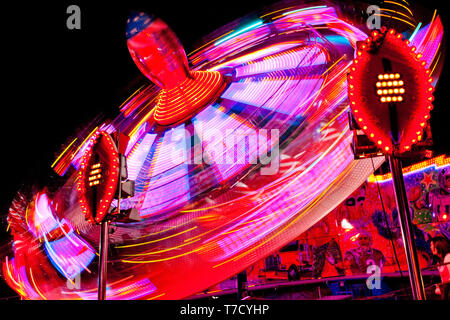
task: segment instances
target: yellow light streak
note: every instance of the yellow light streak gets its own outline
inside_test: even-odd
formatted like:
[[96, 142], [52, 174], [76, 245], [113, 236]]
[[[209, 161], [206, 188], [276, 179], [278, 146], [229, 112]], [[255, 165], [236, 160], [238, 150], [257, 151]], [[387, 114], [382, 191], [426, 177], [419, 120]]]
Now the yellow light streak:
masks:
[[161, 249], [163, 250], [149, 252], [145, 253], [135, 254], [126, 254], [125, 256], [131, 257], [152, 255], [166, 252], [178, 249], [185, 246], [189, 245], [200, 240], [201, 239], [197, 239], [190, 242], [185, 243], [177, 246], [166, 249]]
[[75, 138], [69, 145], [58, 157], [53, 163], [51, 166], [52, 169], [59, 160], [65, 153], [73, 144], [78, 138]]
[[171, 238], [175, 237], [182, 234], [189, 232], [197, 228], [197, 226], [194, 227], [186, 230], [185, 230], [176, 234], [172, 235], [166, 237], [153, 240], [141, 243], [126, 245], [120, 246], [116, 246], [116, 248], [126, 248], [139, 246], [157, 242]]
[[146, 86], [145, 84], [140, 87], [125, 100], [118, 108], [120, 109], [126, 104], [133, 98], [134, 98], [137, 93], [144, 87]]
[[188, 57], [190, 56], [196, 52], [200, 50], [213, 42], [214, 42], [235, 31], [234, 29], [230, 31], [222, 35], [221, 35], [214, 39], [210, 41], [198, 48], [194, 50], [187, 55]]
[[414, 29], [415, 27], [416, 26], [411, 23], [403, 19], [397, 17], [381, 14], [374, 14], [374, 16], [377, 16], [390, 18], [401, 21], [413, 27]]
[[431, 26], [433, 24], [434, 20], [436, 17], [437, 13], [437, 9], [435, 9], [435, 10], [432, 17], [430, 24]]
[[396, 13], [405, 17], [413, 21], [414, 22], [416, 21], [411, 17], [405, 14], [398, 11], [393, 10], [384, 8], [381, 8], [382, 11], [393, 12], [391, 13]]
[[[7, 272], [9, 276], [9, 279], [18, 287], [16, 288], [22, 289], [22, 285], [21, 287], [20, 283], [16, 282], [14, 278], [11, 273], [10, 269], [9, 268], [10, 264], [8, 260], [8, 259], [7, 255], [5, 259], [5, 264]], [[25, 295], [24, 293], [23, 295]]]
[[[305, 213], [306, 212], [318, 202], [321, 200], [328, 190], [331, 189], [332, 185], [330, 185], [311, 203], [310, 203], [308, 207], [303, 210], [303, 214], [299, 215], [292, 220], [284, 227], [277, 232], [272, 236], [261, 243], [253, 247], [251, 247], [251, 249], [240, 254], [223, 262], [213, 266], [213, 268], [216, 268], [225, 264], [229, 262], [238, 260], [244, 256], [249, 254], [249, 253], [262, 246], [273, 239], [296, 222], [301, 218], [302, 218]], [[289, 208], [293, 206], [297, 205], [297, 203], [293, 203]], [[343, 177], [344, 171], [340, 176], [342, 175]], [[347, 171], [351, 171], [348, 168]], [[301, 199], [300, 202], [302, 201]]]
[[171, 230], [182, 226], [188, 223], [187, 221], [186, 223], [185, 223], [171, 227], [168, 228], [163, 230], [152, 233], [138, 237], [136, 238], [139, 239], [151, 236], [158, 234], [160, 234]]
[[318, 131], [321, 132], [326, 128], [332, 123], [340, 116], [346, 111], [347, 111], [350, 106], [346, 106], [348, 107], [343, 108], [343, 110], [341, 111], [334, 117], [324, 126]]
[[166, 293], [162, 293], [162, 294], [149, 298], [148, 300], [153, 300], [160, 297], [164, 296]]
[[158, 259], [154, 260], [137, 261], [131, 260], [121, 260], [122, 262], [127, 263], [133, 263], [137, 264], [148, 263], [153, 263], [171, 260], [184, 256], [197, 252], [203, 249], [200, 247], [193, 250], [177, 255], [165, 258]]
[[384, 3], [389, 3], [397, 5], [402, 7], [408, 11], [411, 15], [412, 17], [413, 15], [410, 9], [404, 5], [397, 2], [391, 1], [389, 1], [385, 0]]
[[[213, 268], [219, 267], [229, 262], [238, 260], [244, 256], [249, 254], [253, 251], [262, 246], [273, 239], [295, 223], [307, 213], [309, 209], [313, 207], [316, 203], [320, 201], [323, 197], [334, 185], [330, 184], [325, 190], [321, 192], [321, 194], [317, 196], [315, 200], [310, 203], [306, 208], [302, 210], [304, 214], [300, 214], [290, 221], [282, 228], [279, 230], [272, 236], [268, 238], [264, 241], [252, 247], [248, 250], [236, 256], [218, 264], [214, 265]], [[350, 166], [337, 177], [335, 181], [343, 180], [345, 176], [350, 172], [356, 164], [354, 161]], [[298, 202], [293, 204], [286, 208], [287, 210], [294, 206], [303, 201], [303, 198]], [[342, 133], [341, 137], [348, 131], [346, 130]]]
[[77, 154], [80, 149], [91, 136], [97, 131], [98, 127], [98, 126], [94, 128], [91, 132], [79, 146], [75, 151], [73, 154], [72, 158], [73, 160], [73, 157]]
[[345, 58], [346, 58], [346, 54], [345, 54], [335, 62], [324, 72], [322, 74], [320, 77], [320, 78], [324, 76], [329, 71], [334, 67], [342, 60]]
[[30, 273], [30, 277], [34, 287], [36, 291], [41, 297], [42, 298], [45, 300], [47, 300], [44, 295], [40, 292], [36, 284], [33, 276], [32, 270], [30, 267], [29, 271]]
[[278, 12], [290, 9], [295, 7], [296, 6], [293, 6], [289, 7], [278, 10], [267, 13], [259, 17], [262, 18], [264, 17], [275, 13]]
[[[442, 43], [442, 40], [441, 43], [440, 41], [436, 50], [435, 55], [438, 51], [439, 52], [440, 47]], [[432, 57], [434, 58], [430, 61], [433, 61], [435, 57]]]
[[433, 68], [432, 68], [431, 73], [432, 75], [435, 69], [438, 64], [439, 61], [441, 57], [442, 52], [440, 52], [437, 58]]
[[[130, 139], [137, 131], [140, 127], [149, 117], [156, 109], [157, 105], [151, 110], [150, 110], [136, 126], [130, 133], [129, 135]], [[149, 103], [153, 102], [153, 99], [146, 105], [146, 107]], [[143, 110], [145, 108], [144, 106]]]

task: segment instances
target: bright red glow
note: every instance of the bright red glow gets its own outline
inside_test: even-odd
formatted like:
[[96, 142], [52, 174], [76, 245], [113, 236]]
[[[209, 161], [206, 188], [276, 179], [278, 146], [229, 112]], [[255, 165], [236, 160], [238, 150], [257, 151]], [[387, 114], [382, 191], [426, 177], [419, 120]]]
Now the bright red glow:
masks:
[[196, 71], [192, 72], [193, 79], [188, 78], [177, 87], [168, 90], [162, 89], [159, 95], [159, 99], [156, 110], [154, 114], [154, 118], [158, 124], [165, 125], [171, 125], [191, 117], [194, 113], [216, 99], [219, 94], [223, 91], [226, 83], [222, 75], [216, 71]]
[[171, 125], [190, 118], [194, 113], [215, 100], [225, 87], [225, 81], [222, 75], [216, 71], [198, 71], [190, 72], [186, 55], [183, 47], [174, 32], [159, 18], [154, 19], [142, 13], [127, 22], [132, 26], [134, 22], [147, 19], [144, 23], [149, 25], [140, 31], [136, 28], [131, 30], [130, 37], [127, 41], [129, 51], [134, 61], [143, 74], [154, 83], [161, 88], [158, 98], [158, 104], [153, 118], [159, 125]]
[[[107, 213], [114, 196], [117, 186], [119, 172], [118, 161], [118, 153], [115, 145], [110, 135], [104, 132], [95, 134], [90, 142], [90, 146], [82, 160], [79, 176], [77, 191], [79, 192], [79, 202], [82, 210], [87, 220], [91, 223], [98, 223], [102, 221]], [[95, 206], [95, 212], [92, 211]]]
[[[408, 47], [408, 41], [403, 41], [392, 28], [388, 33], [384, 27], [381, 32], [375, 32], [361, 44], [357, 52], [357, 56], [348, 78], [349, 86], [349, 95], [350, 105], [357, 121], [371, 140], [387, 153], [399, 152], [401, 153], [410, 150], [411, 146], [421, 140], [423, 131], [427, 121], [430, 117], [429, 112], [432, 108], [433, 94], [434, 89], [431, 83], [431, 71], [425, 68], [422, 59], [422, 55], [415, 53], [416, 49]], [[397, 112], [397, 120], [399, 132], [398, 150], [394, 147], [390, 121], [389, 105], [395, 105]], [[392, 70], [384, 70], [388, 64]], [[372, 50], [374, 46], [379, 46], [376, 50]]]
[[127, 40], [127, 45], [130, 53], [134, 61], [142, 73], [160, 88], [171, 89], [177, 86], [189, 77], [189, 70], [187, 58], [184, 50], [178, 38], [165, 22], [158, 18], [153, 21], [143, 30], [135, 34]]

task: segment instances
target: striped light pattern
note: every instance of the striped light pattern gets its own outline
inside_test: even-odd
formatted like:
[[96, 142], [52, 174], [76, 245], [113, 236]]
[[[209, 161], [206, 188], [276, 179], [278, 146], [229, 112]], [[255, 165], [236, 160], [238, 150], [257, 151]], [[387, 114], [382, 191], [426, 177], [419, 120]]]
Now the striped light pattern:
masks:
[[159, 124], [164, 125], [172, 125], [181, 121], [190, 118], [198, 109], [203, 107], [214, 100], [223, 89], [225, 85], [224, 79], [219, 72], [211, 71], [192, 71], [192, 78], [188, 78], [175, 88], [169, 89], [162, 89], [158, 97], [158, 101], [154, 117], [155, 121]]
[[[444, 155], [442, 155], [437, 157], [420, 162], [407, 167], [403, 168], [403, 175], [406, 176], [419, 172], [424, 171], [430, 168], [442, 169], [450, 166], [450, 159]], [[385, 182], [392, 181], [392, 177], [391, 173], [380, 175], [372, 175], [366, 180], [370, 183], [380, 182], [379, 183]]]

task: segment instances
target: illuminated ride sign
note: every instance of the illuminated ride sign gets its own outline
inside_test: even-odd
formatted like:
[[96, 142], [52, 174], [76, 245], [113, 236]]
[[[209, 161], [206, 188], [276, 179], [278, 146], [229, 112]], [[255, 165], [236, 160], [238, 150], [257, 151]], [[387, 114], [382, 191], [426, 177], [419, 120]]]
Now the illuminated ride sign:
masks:
[[77, 190], [79, 194], [79, 202], [82, 210], [87, 220], [91, 223], [99, 223], [106, 217], [112, 201], [115, 195], [119, 179], [119, 156], [117, 148], [111, 136], [104, 132], [100, 132], [93, 137], [87, 150], [81, 162]]
[[348, 82], [350, 106], [354, 117], [359, 126], [371, 141], [386, 154], [400, 154], [410, 151], [412, 146], [423, 139], [423, 131], [427, 124], [432, 109], [433, 95], [434, 88], [431, 84], [432, 80], [430, 70], [425, 68], [426, 62], [421, 60], [422, 54], [416, 52], [416, 47], [409, 47], [409, 41], [404, 41], [401, 34], [397, 34], [393, 29], [386, 31], [386, 27], [379, 31], [375, 31], [364, 42], [359, 42], [354, 63], [348, 77]]

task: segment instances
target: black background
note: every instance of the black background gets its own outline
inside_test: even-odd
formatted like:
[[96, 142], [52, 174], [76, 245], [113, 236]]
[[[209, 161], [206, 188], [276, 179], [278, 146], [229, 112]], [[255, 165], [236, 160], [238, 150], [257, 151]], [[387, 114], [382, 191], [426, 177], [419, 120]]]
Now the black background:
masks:
[[[0, 172], [1, 176], [0, 215], [4, 217], [13, 197], [20, 187], [37, 183], [43, 185], [53, 174], [50, 166], [61, 149], [61, 145], [80, 127], [101, 112], [110, 117], [117, 115], [119, 105], [142, 84], [148, 82], [140, 73], [128, 53], [125, 36], [126, 19], [131, 10], [145, 11], [161, 17], [175, 31], [188, 52], [195, 48], [196, 42], [203, 36], [236, 19], [276, 1], [265, 0], [187, 1], [97, 1], [64, 0], [60, 1], [16, 1], [1, 5], [2, 47], [2, 88], [0, 116]], [[432, 127], [436, 153], [450, 153], [447, 95], [448, 85], [448, 64], [447, 62], [436, 92], [435, 109], [432, 113]], [[71, 3], [81, 7], [81, 30], [70, 30], [66, 28], [67, 8]], [[423, 4], [428, 8], [438, 8], [448, 35], [448, 20], [443, 1], [414, 1]]]

